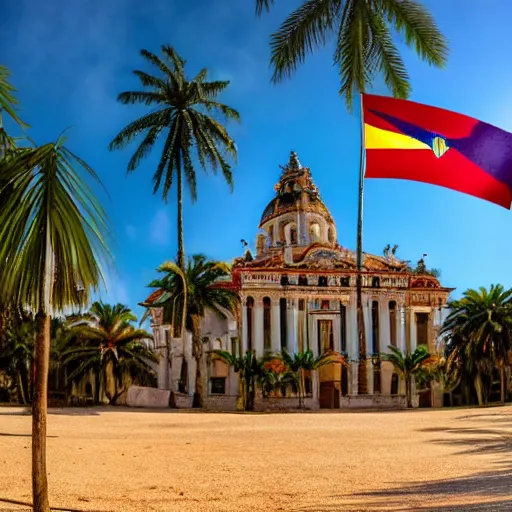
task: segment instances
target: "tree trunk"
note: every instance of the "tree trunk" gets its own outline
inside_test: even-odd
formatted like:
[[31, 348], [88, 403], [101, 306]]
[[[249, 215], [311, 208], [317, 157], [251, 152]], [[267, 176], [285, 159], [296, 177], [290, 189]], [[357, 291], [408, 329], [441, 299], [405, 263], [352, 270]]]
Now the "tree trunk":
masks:
[[501, 402], [505, 403], [506, 397], [506, 378], [504, 361], [502, 359], [499, 363], [500, 375], [500, 396]]
[[195, 315], [191, 315], [192, 331], [193, 353], [196, 362], [196, 366], [195, 389], [193, 399], [193, 407], [199, 408], [203, 407], [203, 399], [204, 391], [202, 371], [203, 355], [203, 350], [200, 329], [200, 316], [193, 314]]
[[412, 380], [411, 382], [412, 376], [410, 375], [405, 376], [406, 394], [407, 408], [412, 408]]
[[483, 405], [484, 401], [483, 400], [483, 386], [480, 371], [478, 371], [477, 375], [476, 375], [474, 384], [477, 395], [478, 403], [479, 406]]
[[237, 411], [241, 411], [245, 410], [245, 384], [242, 372], [238, 372], [238, 395], [239, 395], [237, 399], [236, 409]]
[[40, 312], [37, 316], [37, 331], [35, 351], [35, 376], [32, 412], [32, 472], [33, 494], [33, 512], [50, 512], [48, 493], [48, 488], [46, 462], [47, 411], [48, 378], [50, 349], [50, 315]]
[[178, 166], [177, 173], [177, 218], [178, 240], [178, 247], [177, 264], [183, 271], [185, 267], [184, 233], [183, 226], [183, 185], [182, 180], [183, 178], [181, 169]]
[[21, 372], [19, 371], [17, 375], [18, 385], [17, 383], [19, 392], [18, 397], [21, 402], [21, 404], [26, 405], [27, 405], [28, 402], [27, 402], [24, 384]]

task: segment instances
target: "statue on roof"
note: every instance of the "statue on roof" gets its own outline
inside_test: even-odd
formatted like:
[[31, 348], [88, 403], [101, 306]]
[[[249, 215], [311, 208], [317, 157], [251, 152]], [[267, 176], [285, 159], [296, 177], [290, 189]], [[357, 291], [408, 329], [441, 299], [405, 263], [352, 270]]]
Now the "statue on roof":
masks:
[[303, 168], [299, 160], [296, 152], [292, 150], [290, 153], [289, 163], [284, 166], [280, 164], [280, 168], [285, 172], [294, 171], [296, 171]]

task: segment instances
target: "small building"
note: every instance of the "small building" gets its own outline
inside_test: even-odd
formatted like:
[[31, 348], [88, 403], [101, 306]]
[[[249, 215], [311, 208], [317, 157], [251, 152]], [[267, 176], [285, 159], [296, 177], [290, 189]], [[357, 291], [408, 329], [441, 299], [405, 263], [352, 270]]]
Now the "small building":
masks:
[[[283, 167], [274, 195], [261, 215], [254, 256], [248, 250], [244, 256], [234, 260], [231, 277], [217, 286], [228, 286], [237, 292], [240, 301], [238, 311], [224, 320], [213, 314], [203, 317], [201, 328], [206, 354], [218, 348], [240, 354], [253, 350], [258, 357], [285, 349], [290, 353], [302, 352], [309, 348], [315, 355], [331, 350], [343, 355], [349, 366], [334, 364], [320, 368], [317, 377], [317, 397], [313, 397], [319, 407], [336, 408], [359, 406], [395, 406], [403, 403], [403, 387], [389, 362], [381, 362], [378, 354], [388, 351], [389, 344], [403, 351], [412, 351], [420, 344], [427, 344], [431, 352], [435, 352], [439, 328], [443, 319], [443, 310], [452, 289], [442, 287], [434, 272], [427, 270], [422, 259], [415, 268], [396, 257], [396, 248], [387, 247], [382, 255], [363, 254], [363, 306], [367, 351], [368, 395], [358, 395], [358, 369], [359, 351], [356, 300], [356, 253], [339, 244], [336, 226], [313, 181], [310, 169], [301, 165], [296, 154], [292, 152], [288, 163]], [[160, 362], [159, 387], [191, 395], [194, 389], [195, 362], [192, 356], [191, 336], [187, 335], [184, 340], [171, 338], [170, 325], [163, 324], [163, 310], [154, 304], [162, 292], [157, 290], [147, 299], [146, 304], [152, 304], [152, 326], [156, 343], [165, 355]], [[207, 403], [220, 407], [232, 408], [238, 387], [236, 375], [220, 361], [213, 361], [208, 355], [205, 359], [208, 396]], [[441, 392], [437, 392], [422, 401], [426, 403], [442, 404]]]

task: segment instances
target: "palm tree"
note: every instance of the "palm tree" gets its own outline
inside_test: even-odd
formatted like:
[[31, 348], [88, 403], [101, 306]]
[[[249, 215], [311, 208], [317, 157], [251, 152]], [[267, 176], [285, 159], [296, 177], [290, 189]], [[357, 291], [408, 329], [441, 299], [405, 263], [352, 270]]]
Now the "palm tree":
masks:
[[[231, 290], [215, 286], [216, 281], [222, 277], [230, 275], [230, 266], [221, 262], [209, 260], [203, 254], [197, 254], [189, 258], [187, 265], [183, 272], [186, 284], [186, 327], [192, 333], [193, 353], [196, 363], [195, 389], [193, 403], [193, 407], [202, 407], [203, 401], [203, 379], [202, 375], [203, 353], [203, 346], [201, 338], [200, 325], [201, 319], [205, 314], [206, 310], [211, 310], [223, 318], [227, 317], [225, 311], [234, 312], [238, 298], [237, 294]], [[149, 287], [162, 289], [167, 292], [166, 299], [168, 305], [173, 305], [176, 299], [184, 298], [183, 279], [174, 266], [168, 265], [157, 270], [161, 272], [166, 272], [165, 276], [150, 283]], [[180, 302], [179, 311], [183, 311], [183, 302]]]
[[231, 367], [239, 376], [239, 388], [237, 404], [237, 410], [252, 410], [254, 405], [254, 398], [256, 383], [256, 378], [261, 374], [262, 362], [257, 360], [256, 356], [254, 351], [247, 351], [245, 355], [241, 356], [235, 356], [229, 352], [221, 350], [213, 350], [213, 357], [221, 360]]
[[96, 384], [96, 401], [98, 401], [100, 389], [103, 387], [107, 398], [113, 405], [126, 387], [122, 385], [129, 377], [134, 384], [147, 385], [153, 382], [155, 373], [150, 363], [158, 361], [156, 355], [142, 341], [149, 339], [153, 336], [144, 330], [134, 328], [131, 322], [135, 322], [136, 318], [130, 310], [122, 304], [110, 305], [99, 301], [92, 304], [89, 313], [71, 327], [69, 333], [69, 338], [76, 341], [79, 346], [72, 347], [63, 353], [63, 366], [69, 365], [77, 361], [78, 365], [68, 376], [68, 381], [81, 380], [92, 372], [95, 376]]
[[134, 171], [144, 157], [148, 155], [159, 138], [164, 138], [164, 145], [158, 166], [153, 177], [154, 194], [161, 190], [165, 202], [174, 180], [177, 184], [177, 200], [178, 266], [184, 269], [185, 261], [183, 222], [183, 176], [186, 180], [193, 201], [197, 199], [195, 159], [204, 171], [210, 168], [215, 173], [220, 169], [228, 185], [233, 189], [233, 179], [231, 167], [226, 158], [237, 158], [236, 145], [225, 128], [216, 118], [220, 113], [226, 120], [240, 120], [237, 111], [217, 101], [218, 95], [228, 87], [230, 81], [207, 81], [207, 70], [203, 69], [192, 79], [187, 78], [185, 71], [185, 62], [171, 46], [162, 46], [162, 58], [146, 50], [141, 50], [141, 55], [157, 69], [155, 76], [139, 70], [133, 72], [140, 80], [144, 90], [122, 92], [117, 99], [124, 104], [142, 104], [153, 108], [150, 112], [126, 126], [110, 143], [110, 150], [124, 148], [137, 136], [144, 132], [144, 138], [128, 163], [128, 172]]
[[[376, 75], [381, 74], [387, 87], [395, 97], [406, 98], [410, 95], [411, 87], [405, 65], [393, 40], [391, 30], [404, 35], [406, 44], [415, 50], [419, 57], [431, 65], [442, 67], [446, 64], [448, 49], [447, 42], [427, 9], [415, 0], [374, 0], [370, 1], [348, 0], [305, 0], [295, 11], [290, 14], [277, 31], [271, 37], [271, 65], [273, 69], [272, 79], [276, 83], [292, 75], [299, 65], [303, 63], [308, 53], [312, 53], [317, 47], [326, 45], [331, 35], [335, 37], [334, 65], [338, 68], [341, 81], [340, 94], [345, 97], [347, 104], [351, 108], [354, 93], [363, 93], [370, 87]], [[263, 10], [269, 10], [275, 0], [256, 0], [257, 13], [261, 14]]]
[[422, 345], [418, 346], [414, 352], [404, 354], [397, 348], [390, 345], [388, 347], [390, 353], [381, 354], [381, 359], [392, 363], [397, 374], [405, 381], [406, 387], [406, 393], [407, 407], [412, 408], [412, 388], [413, 378], [419, 377], [423, 374], [425, 366], [431, 357], [426, 346]]
[[307, 351], [296, 353], [292, 355], [285, 350], [282, 351], [281, 356], [285, 364], [291, 371], [295, 373], [298, 385], [299, 404], [299, 408], [304, 407], [305, 389], [305, 371], [314, 371], [325, 365], [335, 362], [339, 362], [346, 365], [344, 358], [340, 355], [332, 352], [326, 352], [315, 357], [313, 353], [310, 349], [305, 350]]
[[[287, 17], [278, 30], [271, 37], [271, 66], [273, 70], [272, 80], [275, 84], [292, 75], [299, 65], [305, 61], [306, 56], [320, 46], [325, 46], [331, 35], [335, 37], [334, 65], [338, 68], [341, 82], [339, 93], [345, 97], [347, 107], [351, 109], [355, 92], [364, 93], [371, 86], [376, 75], [382, 75], [385, 83], [395, 97], [407, 98], [411, 91], [409, 79], [405, 65], [393, 40], [390, 29], [404, 35], [406, 44], [414, 49], [421, 59], [432, 65], [444, 67], [447, 57], [448, 49], [446, 40], [437, 27], [429, 12], [416, 0], [304, 0], [298, 8]], [[359, 179], [359, 197], [357, 255], [357, 302], [359, 345], [358, 385], [360, 394], [368, 394], [368, 384], [366, 358], [367, 351], [362, 303], [362, 224], [363, 172], [361, 167]], [[256, 11], [258, 15], [270, 9], [275, 0], [256, 0]], [[363, 147], [361, 143], [361, 161], [363, 158]]]
[[486, 373], [492, 375], [493, 366], [497, 366], [500, 372], [500, 390], [501, 400], [504, 401], [506, 396], [506, 378], [505, 367], [508, 354], [511, 348], [512, 308], [512, 290], [504, 290], [503, 285], [491, 285], [488, 292], [483, 286], [478, 290], [468, 289], [460, 300], [452, 301], [449, 305], [451, 310], [444, 324], [441, 332], [449, 336], [448, 348], [455, 367], [460, 369], [473, 377], [479, 405], [484, 402], [482, 378]]
[[62, 136], [55, 142], [21, 152], [11, 158], [0, 160], [1, 192], [12, 187], [0, 211], [0, 260], [4, 266], [0, 275], [0, 302], [11, 304], [22, 304], [35, 313], [37, 326], [34, 363], [35, 373], [32, 417], [33, 510], [37, 512], [49, 512], [46, 460], [46, 428], [48, 379], [50, 348], [50, 320], [55, 313], [79, 301], [77, 290], [80, 285], [87, 297], [91, 288], [97, 289], [102, 278], [101, 265], [108, 253], [105, 245], [106, 223], [104, 212], [80, 174], [80, 169], [99, 182], [98, 176], [85, 162], [63, 146], [65, 140]]

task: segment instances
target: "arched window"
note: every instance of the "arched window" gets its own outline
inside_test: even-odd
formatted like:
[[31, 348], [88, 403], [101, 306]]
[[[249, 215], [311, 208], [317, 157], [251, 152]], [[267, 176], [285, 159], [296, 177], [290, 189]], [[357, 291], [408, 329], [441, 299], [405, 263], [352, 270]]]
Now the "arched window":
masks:
[[271, 350], [271, 299], [268, 297], [264, 297], [263, 302], [263, 321], [264, 343], [264, 350]]
[[373, 301], [372, 304], [371, 314], [372, 336], [372, 353], [377, 355], [380, 351], [379, 342], [379, 308], [378, 301]]
[[247, 351], [253, 351], [253, 321], [254, 303], [254, 299], [248, 296], [246, 304], [246, 311], [247, 319], [246, 317], [247, 331]]
[[314, 223], [310, 225], [309, 233], [310, 237], [310, 242], [312, 243], [320, 240], [320, 228], [319, 224], [315, 223]]
[[268, 227], [268, 235], [270, 243], [270, 245], [273, 245], [274, 243], [274, 226], [272, 225]]
[[373, 278], [372, 276], [372, 288], [380, 288], [380, 278], [378, 276], [374, 276]]
[[297, 230], [295, 226], [292, 226], [290, 229], [290, 244], [292, 245], [296, 245], [297, 243]]
[[390, 333], [390, 344], [395, 347], [397, 346], [397, 306], [396, 301], [389, 301], [389, 311]]

